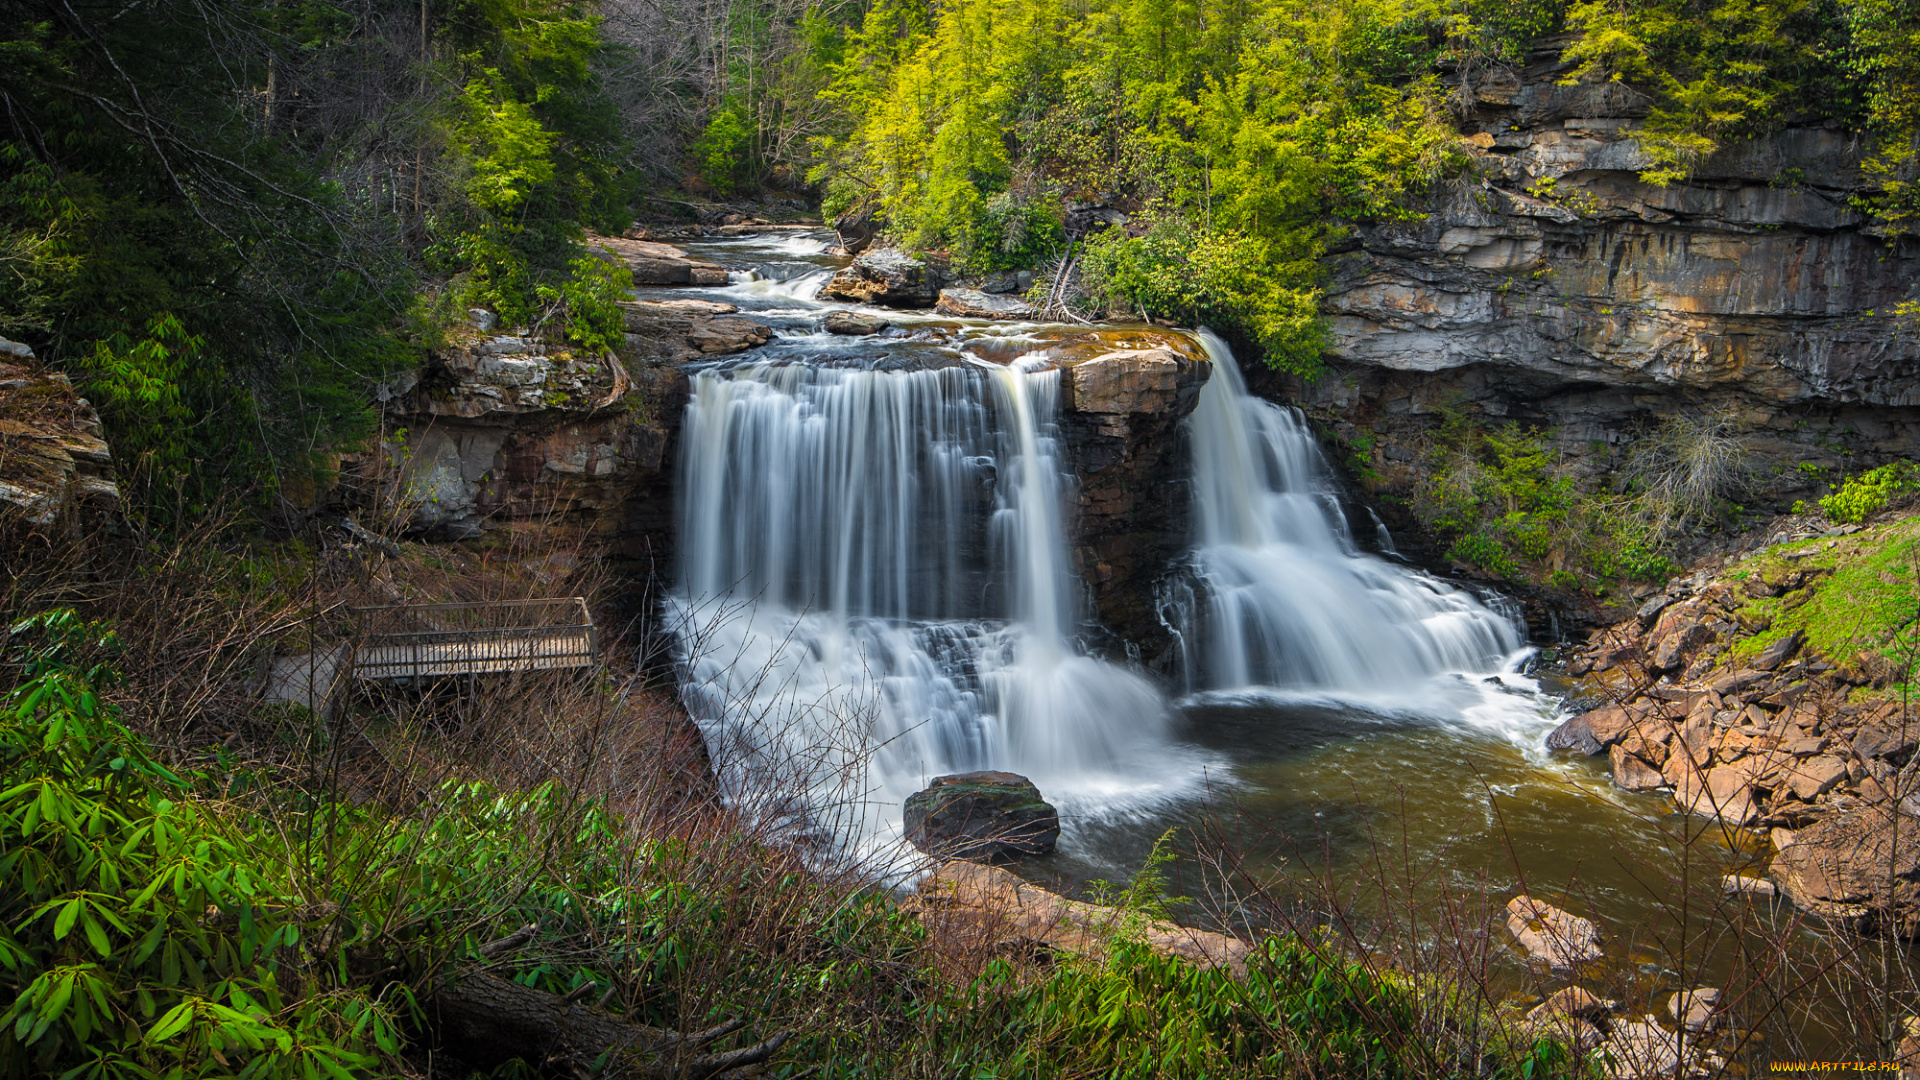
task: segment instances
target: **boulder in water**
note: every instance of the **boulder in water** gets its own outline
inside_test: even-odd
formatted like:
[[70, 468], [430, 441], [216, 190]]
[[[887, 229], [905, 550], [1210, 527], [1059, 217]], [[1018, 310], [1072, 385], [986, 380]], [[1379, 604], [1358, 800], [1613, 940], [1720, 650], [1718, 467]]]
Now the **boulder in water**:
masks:
[[819, 292], [822, 299], [904, 308], [924, 308], [933, 306], [938, 299], [940, 282], [944, 275], [941, 267], [897, 249], [882, 249], [860, 255], [847, 267], [836, 273]]
[[981, 771], [936, 777], [927, 788], [906, 799], [904, 821], [907, 839], [921, 850], [945, 858], [994, 860], [1050, 853], [1054, 848], [1060, 831], [1056, 809], [1043, 800], [1037, 788], [1029, 779], [1009, 772]]
[[1613, 705], [1583, 713], [1565, 722], [1548, 735], [1546, 744], [1549, 749], [1576, 751], [1587, 756], [1598, 755], [1633, 732], [1645, 717], [1644, 710], [1633, 710], [1623, 706]]
[[1545, 961], [1555, 969], [1571, 969], [1598, 959], [1602, 956], [1599, 930], [1594, 923], [1522, 893], [1507, 903], [1509, 930], [1534, 959]]
[[1018, 320], [1031, 318], [1034, 314], [1032, 306], [1017, 296], [992, 294], [978, 289], [964, 288], [942, 289], [935, 307], [939, 313], [958, 317]]
[[1668, 1001], [1668, 1012], [1686, 1031], [1696, 1033], [1706, 1032], [1718, 1024], [1720, 1019], [1719, 1010], [1722, 1000], [1722, 991], [1716, 988], [1702, 988], [1673, 994]]
[[828, 333], [847, 336], [868, 336], [878, 334], [887, 329], [890, 324], [878, 317], [853, 311], [837, 310], [827, 314], [824, 323], [824, 328]]

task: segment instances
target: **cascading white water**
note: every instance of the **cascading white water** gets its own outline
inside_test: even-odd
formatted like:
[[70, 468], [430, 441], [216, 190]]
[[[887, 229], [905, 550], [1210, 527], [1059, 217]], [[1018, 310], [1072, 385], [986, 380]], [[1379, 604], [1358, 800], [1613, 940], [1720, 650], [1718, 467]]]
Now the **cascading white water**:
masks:
[[936, 369], [885, 371], [783, 365], [696, 375], [682, 439], [683, 587], [669, 604], [682, 643], [683, 690], [735, 795], [785, 788], [794, 797], [775, 811], [790, 822], [885, 856], [898, 836], [902, 800], [936, 774], [1000, 767], [1030, 775], [1056, 803], [1164, 789], [1165, 705], [1156, 689], [1134, 674], [1077, 653], [1071, 640], [1080, 606], [1060, 523], [1061, 479], [1052, 430], [1059, 373], [972, 363]]
[[1193, 456], [1194, 564], [1199, 594], [1175, 615], [1187, 652], [1189, 680], [1197, 690], [1225, 690], [1257, 686], [1374, 699], [1402, 696], [1448, 673], [1496, 673], [1524, 645], [1514, 625], [1459, 588], [1357, 551], [1338, 506], [1331, 474], [1299, 412], [1251, 397], [1227, 345], [1211, 333], [1201, 332], [1214, 369], [1187, 427]]

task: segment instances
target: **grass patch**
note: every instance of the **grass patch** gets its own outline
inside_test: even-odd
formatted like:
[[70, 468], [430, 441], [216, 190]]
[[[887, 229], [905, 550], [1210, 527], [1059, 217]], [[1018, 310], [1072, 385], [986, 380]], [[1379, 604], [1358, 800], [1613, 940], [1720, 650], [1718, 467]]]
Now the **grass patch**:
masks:
[[1807, 647], [1841, 665], [1850, 665], [1863, 651], [1900, 665], [1915, 646], [1914, 623], [1920, 612], [1920, 588], [1916, 588], [1916, 567], [1920, 567], [1920, 516], [1874, 527], [1838, 540], [1809, 540], [1775, 546], [1743, 562], [1734, 573], [1745, 579], [1756, 575], [1775, 587], [1800, 583], [1779, 595], [1751, 600], [1738, 611], [1743, 626], [1766, 626], [1737, 642], [1730, 651], [1734, 658], [1751, 656], [1796, 631], [1802, 633]]

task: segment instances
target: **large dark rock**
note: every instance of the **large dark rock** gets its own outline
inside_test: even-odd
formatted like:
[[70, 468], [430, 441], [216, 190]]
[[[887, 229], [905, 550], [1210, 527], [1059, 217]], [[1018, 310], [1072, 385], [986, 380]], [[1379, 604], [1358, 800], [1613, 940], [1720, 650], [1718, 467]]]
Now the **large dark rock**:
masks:
[[1645, 710], [1611, 705], [1575, 716], [1565, 722], [1548, 735], [1546, 745], [1548, 749], [1574, 751], [1587, 756], [1596, 756], [1628, 736], [1645, 720]]
[[847, 302], [904, 308], [928, 308], [936, 304], [945, 275], [944, 267], [935, 262], [914, 256], [898, 249], [889, 248], [868, 252], [857, 257], [850, 265], [836, 273], [820, 291], [820, 298]]
[[1037, 788], [1027, 778], [1007, 772], [983, 771], [937, 777], [928, 787], [906, 799], [904, 821], [907, 839], [921, 850], [940, 857], [990, 861], [1052, 852], [1060, 832], [1056, 809], [1043, 800]]

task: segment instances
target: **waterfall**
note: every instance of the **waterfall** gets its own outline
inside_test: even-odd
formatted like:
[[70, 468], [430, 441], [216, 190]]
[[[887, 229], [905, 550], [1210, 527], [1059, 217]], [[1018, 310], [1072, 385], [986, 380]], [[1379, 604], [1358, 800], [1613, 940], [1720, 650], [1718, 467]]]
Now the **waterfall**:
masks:
[[1200, 335], [1214, 369], [1186, 426], [1193, 456], [1194, 587], [1180, 593], [1170, 619], [1186, 650], [1189, 684], [1199, 691], [1267, 687], [1355, 698], [1411, 698], [1439, 676], [1500, 671], [1524, 646], [1516, 627], [1461, 589], [1358, 551], [1341, 514], [1331, 473], [1300, 413], [1250, 396], [1228, 346], [1209, 332]]
[[1071, 575], [1061, 516], [1063, 485], [1054, 429], [1059, 372], [973, 362], [903, 371], [765, 364], [694, 375], [682, 441], [682, 584], [667, 604], [680, 644], [683, 694], [705, 733], [722, 781], [736, 800], [785, 791], [775, 816], [828, 842], [850, 840], [880, 858], [897, 850], [901, 802], [935, 774], [998, 767], [1029, 775], [1062, 808], [1167, 789], [1166, 707], [1158, 691], [1138, 675], [1080, 654], [1072, 637], [1081, 620], [1081, 589]]

